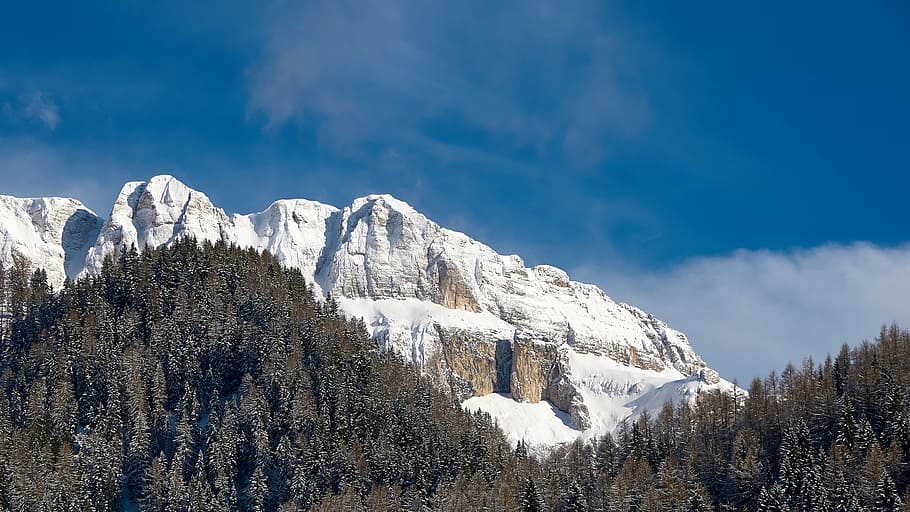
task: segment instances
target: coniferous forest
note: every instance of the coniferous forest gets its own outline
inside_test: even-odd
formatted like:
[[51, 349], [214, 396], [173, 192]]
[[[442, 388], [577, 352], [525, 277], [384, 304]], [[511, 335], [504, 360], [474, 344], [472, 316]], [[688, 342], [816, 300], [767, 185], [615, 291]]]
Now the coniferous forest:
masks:
[[514, 448], [487, 415], [465, 413], [450, 396], [392, 353], [380, 353], [361, 322], [344, 318], [331, 298], [318, 301], [298, 270], [283, 269], [272, 256], [221, 244], [201, 244], [185, 238], [164, 249], [127, 252], [107, 261], [101, 273], [52, 290], [43, 271], [29, 272], [23, 264], [0, 270], [0, 303], [9, 305], [0, 330], [0, 511], [138, 510], [169, 511], [410, 510], [700, 511], [705, 510], [822, 511], [908, 511], [910, 476], [910, 333], [895, 326], [883, 329], [876, 338], [817, 363], [811, 361], [753, 381], [745, 392], [704, 394], [694, 404], [668, 405], [655, 417], [643, 417], [610, 435], [533, 454], [522, 443]]

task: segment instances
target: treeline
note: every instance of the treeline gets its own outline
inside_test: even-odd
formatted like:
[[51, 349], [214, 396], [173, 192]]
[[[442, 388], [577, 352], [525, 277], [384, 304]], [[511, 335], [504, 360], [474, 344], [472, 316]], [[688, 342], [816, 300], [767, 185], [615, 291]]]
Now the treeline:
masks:
[[[865, 342], [853, 350], [844, 345], [837, 356], [817, 365], [807, 359], [799, 369], [791, 365], [781, 373], [754, 380], [747, 393], [711, 393], [700, 395], [694, 405], [667, 406], [654, 418], [643, 417], [630, 425], [623, 425], [614, 436], [606, 436], [590, 444], [577, 443], [556, 451], [541, 465], [557, 468], [559, 487], [580, 486], [591, 510], [689, 511], [694, 510], [821, 511], [910, 511], [910, 338], [910, 333], [893, 326], [882, 329], [875, 342]], [[542, 475], [552, 482], [552, 469]]]
[[884, 329], [874, 343], [865, 343], [817, 366], [811, 362], [752, 383], [748, 394], [705, 394], [692, 405], [669, 406], [654, 418], [644, 417], [612, 434], [534, 455], [522, 444], [513, 449], [487, 415], [462, 412], [454, 400], [394, 354], [380, 353], [361, 322], [344, 318], [332, 300], [317, 300], [298, 270], [283, 269], [272, 256], [219, 243], [198, 245], [188, 238], [159, 250], [129, 251], [106, 262], [100, 274], [51, 290], [42, 271], [31, 272], [21, 263], [0, 271], [0, 303], [8, 304], [9, 318], [0, 324], [0, 511], [127, 510], [184, 511], [421, 510], [697, 511], [702, 510], [902, 510], [910, 480], [910, 334], [895, 327]]

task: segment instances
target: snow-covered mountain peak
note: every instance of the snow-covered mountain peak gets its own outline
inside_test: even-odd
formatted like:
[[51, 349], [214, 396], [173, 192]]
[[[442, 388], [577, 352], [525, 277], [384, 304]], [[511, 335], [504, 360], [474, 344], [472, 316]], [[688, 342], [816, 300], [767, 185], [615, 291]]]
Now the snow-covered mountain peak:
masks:
[[[205, 195], [170, 175], [160, 175], [124, 184], [105, 223], [75, 200], [52, 199], [26, 200], [0, 196], [0, 256], [4, 263], [16, 255], [47, 269], [53, 285], [59, 286], [68, 274], [98, 272], [105, 257], [130, 247], [160, 247], [187, 235], [201, 241], [220, 241], [271, 252], [283, 265], [300, 269], [321, 295], [331, 294], [348, 314], [362, 318], [382, 348], [396, 351], [422, 368], [467, 405], [485, 408], [506, 425], [524, 411], [550, 411], [537, 402], [549, 402], [562, 416], [568, 431], [600, 432], [667, 399], [689, 399], [701, 389], [721, 389], [729, 385], [708, 368], [683, 335], [637, 307], [617, 303], [596, 286], [573, 281], [564, 270], [545, 264], [528, 268], [518, 255], [503, 255], [463, 233], [444, 228], [399, 199], [387, 194], [366, 195], [341, 208], [303, 199], [279, 199], [259, 213], [228, 215]], [[497, 393], [510, 396], [511, 402], [502, 408]], [[516, 441], [520, 430], [510, 431]]]
[[10, 196], [0, 195], [0, 262], [9, 267], [18, 259], [32, 267], [42, 267], [47, 271], [49, 282], [58, 287], [67, 277], [75, 278], [82, 269], [85, 252], [98, 235], [103, 221], [91, 210], [75, 199], [53, 197], [20, 199]]
[[180, 207], [187, 203], [192, 194], [199, 194], [208, 199], [205, 195], [197, 191], [193, 190], [177, 179], [170, 175], [159, 175], [151, 178], [146, 185], [146, 192], [163, 204], [176, 207]]
[[85, 270], [90, 273], [99, 271], [106, 255], [115, 254], [131, 246], [141, 249], [147, 246], [160, 247], [182, 236], [193, 236], [199, 240], [213, 241], [222, 239], [223, 227], [230, 222], [223, 210], [217, 208], [205, 194], [191, 188], [172, 176], [164, 174], [155, 176], [146, 181], [127, 182], [122, 188], [112, 208], [109, 218], [102, 229], [97, 241], [87, 254], [85, 262]]
[[570, 287], [570, 280], [568, 274], [563, 269], [548, 265], [537, 265], [532, 269], [539, 280], [549, 285], [564, 288]]
[[353, 211], [361, 209], [365, 205], [369, 204], [372, 206], [374, 205], [399, 212], [403, 215], [424, 217], [418, 212], [408, 203], [389, 194], [372, 194], [355, 199], [349, 208]]

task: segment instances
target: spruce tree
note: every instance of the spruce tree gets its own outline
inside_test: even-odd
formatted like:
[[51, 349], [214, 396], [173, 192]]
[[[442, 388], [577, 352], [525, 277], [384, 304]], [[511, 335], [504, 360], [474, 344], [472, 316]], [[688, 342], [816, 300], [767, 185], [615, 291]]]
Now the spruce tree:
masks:
[[534, 481], [531, 477], [527, 477], [522, 487], [518, 497], [519, 504], [521, 512], [540, 512], [545, 508]]

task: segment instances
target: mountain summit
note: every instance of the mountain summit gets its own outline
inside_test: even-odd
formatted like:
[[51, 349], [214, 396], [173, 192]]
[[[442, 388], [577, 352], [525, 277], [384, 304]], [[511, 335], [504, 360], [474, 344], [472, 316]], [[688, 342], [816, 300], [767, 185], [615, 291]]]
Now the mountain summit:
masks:
[[105, 257], [131, 247], [158, 247], [189, 235], [200, 241], [221, 241], [271, 252], [283, 265], [299, 268], [323, 296], [331, 294], [346, 313], [362, 318], [382, 349], [393, 350], [419, 366], [468, 408], [489, 411], [515, 441], [523, 439], [532, 444], [548, 444], [612, 430], [621, 420], [660, 408], [668, 400], [692, 399], [699, 391], [731, 387], [700, 359], [684, 335], [637, 307], [615, 302], [598, 287], [573, 281], [563, 270], [543, 264], [528, 269], [518, 255], [502, 255], [462, 233], [439, 226], [406, 203], [388, 195], [368, 195], [341, 209], [308, 200], [279, 200], [260, 213], [228, 215], [207, 197], [171, 176], [160, 175], [143, 182], [125, 183], [105, 221], [73, 199], [19, 199], [0, 195], [0, 262], [8, 266], [16, 260], [46, 269], [53, 285], [60, 286], [66, 277], [98, 273]]

